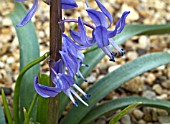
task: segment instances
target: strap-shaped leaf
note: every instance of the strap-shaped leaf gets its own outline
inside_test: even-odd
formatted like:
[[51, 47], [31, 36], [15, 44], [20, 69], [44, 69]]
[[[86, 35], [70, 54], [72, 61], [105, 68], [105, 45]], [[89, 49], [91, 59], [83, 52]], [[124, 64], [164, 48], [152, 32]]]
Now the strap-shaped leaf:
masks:
[[[133, 36], [138, 35], [152, 35], [165, 34], [170, 33], [170, 24], [166, 24], [164, 25], [129, 25], [125, 26], [125, 28], [121, 33], [121, 34], [116, 35], [115, 39], [114, 37], [115, 42], [119, 45], [125, 42], [125, 41]], [[91, 73], [93, 69], [99, 62], [104, 56], [104, 54], [102, 50], [98, 49], [95, 49], [98, 47], [93, 47], [92, 49], [85, 53], [85, 57], [84, 62], [85, 63], [89, 65], [89, 67], [83, 67], [82, 66], [81, 71], [85, 78], [86, 77]], [[59, 115], [61, 116], [61, 114], [64, 110], [69, 101], [67, 97], [62, 93], [61, 94], [60, 107], [60, 111]], [[80, 79], [79, 81], [79, 85], [80, 84], [84, 81]]]
[[134, 103], [141, 102], [143, 103], [139, 106], [147, 106], [160, 108], [170, 111], [170, 102], [161, 100], [154, 100], [141, 97], [131, 96], [130, 97], [126, 97], [120, 98], [113, 100], [112, 100], [97, 107], [96, 107], [89, 112], [80, 123], [83, 124], [87, 124], [92, 121], [104, 114], [108, 112], [112, 111], [112, 112], [125, 107]]
[[105, 97], [108, 93], [117, 88], [128, 81], [129, 80], [145, 72], [161, 65], [168, 64], [170, 63], [170, 54], [168, 53], [161, 52], [157, 53], [154, 53], [147, 55], [141, 57], [131, 62], [129, 62], [122, 66], [116, 70], [107, 75], [103, 78], [94, 84], [87, 92], [88, 94], [92, 94], [92, 95], [88, 102], [89, 106], [88, 107], [84, 106], [80, 103], [78, 108], [73, 107], [68, 113], [68, 115], [64, 118], [63, 123], [64, 124], [67, 122], [68, 122], [71, 124], [78, 124], [86, 115], [95, 105], [98, 101]]
[[3, 110], [1, 104], [0, 106], [0, 124], [6, 124], [6, 123]]
[[[26, 25], [23, 27], [16, 28], [16, 24], [20, 22], [21, 19], [25, 16], [26, 12], [26, 10], [24, 6], [20, 3], [17, 3], [16, 1], [14, 10], [10, 15], [10, 17], [15, 27], [19, 43], [20, 53], [20, 70], [30, 62], [36, 59], [37, 58], [39, 58], [39, 46], [38, 42], [37, 37], [33, 23], [31, 21]], [[20, 91], [20, 104], [21, 122], [23, 123], [24, 116], [23, 115], [23, 107], [24, 107], [28, 110], [29, 107], [33, 98], [35, 91], [34, 92], [33, 82], [34, 76], [38, 74], [39, 68], [40, 68], [39, 65], [36, 65], [25, 74], [22, 80]], [[36, 114], [35, 110], [33, 111], [34, 115]], [[16, 122], [17, 124], [20, 122]]]

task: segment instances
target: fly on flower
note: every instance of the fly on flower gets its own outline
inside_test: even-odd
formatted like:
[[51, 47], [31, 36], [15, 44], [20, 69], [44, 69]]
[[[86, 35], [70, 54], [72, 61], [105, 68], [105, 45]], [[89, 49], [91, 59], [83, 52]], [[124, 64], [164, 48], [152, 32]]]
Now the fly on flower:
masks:
[[[27, 13], [23, 19], [15, 26], [20, 27], [21, 27], [27, 24], [31, 19], [35, 13], [38, 6], [38, 0], [34, 0], [33, 6], [32, 7]], [[62, 7], [62, 9], [71, 9], [77, 7], [77, 5], [75, 1], [73, 0], [63, 0], [61, 1]], [[27, 0], [25, 0], [16, 0], [16, 2], [23, 2]], [[46, 2], [51, 1], [49, 0]]]
[[63, 60], [57, 60], [59, 61], [55, 62], [53, 67], [50, 67], [51, 71], [52, 71], [51, 75], [51, 79], [55, 87], [51, 87], [42, 85], [38, 83], [38, 77], [37, 75], [34, 79], [34, 86], [37, 93], [41, 96], [45, 98], [51, 97], [55, 97], [58, 93], [63, 92], [67, 95], [76, 107], [78, 106], [78, 102], [74, 99], [73, 95], [85, 105], [88, 106], [88, 105], [77, 93], [74, 89], [78, 90], [87, 100], [90, 98], [90, 95], [86, 94], [78, 85], [76, 85], [73, 79], [70, 75], [64, 74], [65, 72], [64, 65], [62, 61]]

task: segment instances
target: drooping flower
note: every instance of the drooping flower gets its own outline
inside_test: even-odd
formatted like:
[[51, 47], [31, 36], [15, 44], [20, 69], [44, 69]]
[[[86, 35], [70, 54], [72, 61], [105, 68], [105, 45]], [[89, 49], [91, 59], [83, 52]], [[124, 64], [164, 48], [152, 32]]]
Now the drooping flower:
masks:
[[64, 66], [62, 60], [57, 60], [59, 61], [55, 62], [53, 67], [50, 67], [52, 71], [51, 75], [51, 79], [55, 86], [56, 87], [51, 87], [42, 85], [38, 83], [38, 77], [37, 75], [34, 79], [34, 86], [37, 93], [43, 97], [47, 98], [50, 97], [55, 97], [58, 93], [63, 92], [68, 96], [75, 106], [78, 106], [78, 102], [74, 99], [73, 95], [85, 105], [88, 106], [88, 104], [76, 93], [74, 89], [78, 90], [86, 99], [89, 99], [90, 95], [86, 94], [78, 85], [76, 85], [73, 79], [70, 75], [64, 74], [63, 70], [64, 71], [65, 71]]
[[76, 75], [80, 77], [85, 81], [86, 81], [82, 74], [81, 74], [80, 70], [79, 70], [81, 66], [89, 66], [85, 64], [83, 64], [84, 54], [78, 51], [78, 49], [83, 49], [79, 47], [82, 47], [80, 46], [79, 46], [73, 43], [73, 42], [69, 37], [64, 34], [62, 35], [63, 37], [63, 42], [62, 51], [59, 52], [61, 55], [63, 61], [68, 70], [70, 76], [76, 79]]
[[[23, 19], [15, 26], [17, 27], [21, 27], [27, 24], [31, 19], [35, 13], [38, 5], [38, 0], [34, 0], [33, 6], [32, 7], [27, 13]], [[75, 1], [73, 0], [63, 0], [61, 1], [62, 7], [62, 9], [69, 9], [77, 7], [77, 5]], [[25, 0], [16, 0], [16, 2], [23, 2], [27, 0]]]
[[[88, 38], [85, 33], [85, 28], [83, 24], [83, 23], [80, 18], [78, 20], [79, 29], [79, 32], [73, 31], [71, 29], [70, 33], [72, 37], [74, 40], [75, 41], [81, 45], [88, 47], [94, 44], [95, 43], [97, 43], [98, 47], [102, 49], [105, 53], [107, 55], [110, 57], [110, 61], [115, 61], [114, 58], [115, 55], [116, 57], [116, 53], [113, 53], [109, 45], [111, 44], [112, 46], [118, 50], [121, 55], [123, 55], [125, 54], [124, 50], [119, 47], [112, 38], [117, 34], [121, 33], [121, 32], [124, 28], [125, 24], [125, 20], [130, 11], [125, 11], [122, 15], [121, 17], [116, 24], [115, 29], [113, 30], [108, 30], [108, 28], [112, 25], [113, 21], [113, 19], [110, 13], [109, 12], [102, 4], [99, 0], [96, 0], [96, 2], [101, 11], [97, 11], [93, 9], [89, 8], [86, 10], [88, 14], [94, 23], [95, 24], [95, 28], [93, 28], [92, 35], [93, 36], [92, 38]], [[106, 18], [106, 17], [107, 17], [110, 22], [109, 26]]]

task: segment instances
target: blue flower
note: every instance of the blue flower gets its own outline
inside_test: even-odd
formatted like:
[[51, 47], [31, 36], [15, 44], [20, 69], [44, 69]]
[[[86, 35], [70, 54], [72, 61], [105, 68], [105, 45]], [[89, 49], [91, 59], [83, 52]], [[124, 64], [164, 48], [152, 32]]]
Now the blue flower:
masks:
[[[113, 30], [108, 30], [108, 28], [112, 25], [113, 21], [113, 19], [111, 15], [108, 11], [102, 4], [100, 1], [96, 0], [96, 2], [101, 11], [97, 11], [89, 8], [86, 10], [88, 14], [93, 21], [95, 25], [95, 28], [93, 28], [92, 35], [93, 37], [91, 38], [87, 37], [85, 32], [85, 28], [83, 23], [79, 17], [78, 22], [79, 32], [73, 31], [71, 29], [70, 33], [74, 41], [75, 41], [81, 45], [83, 45], [87, 47], [91, 46], [96, 43], [97, 43], [98, 47], [102, 49], [105, 53], [107, 55], [110, 57], [110, 61], [115, 61], [114, 58], [115, 55], [116, 57], [116, 53], [113, 53], [110, 47], [109, 46], [110, 44], [115, 48], [123, 55], [125, 54], [124, 50], [119, 47], [112, 38], [113, 37], [117, 34], [121, 33], [121, 32], [124, 28], [125, 24], [125, 20], [130, 11], [125, 11], [122, 15], [121, 17], [116, 24], [115, 29]], [[106, 18], [106, 17], [107, 17], [110, 22], [109, 26]]]
[[61, 55], [63, 61], [68, 70], [70, 76], [76, 79], [76, 75], [80, 77], [85, 81], [86, 81], [82, 74], [81, 73], [79, 69], [80, 69], [80, 66], [88, 66], [85, 64], [83, 64], [84, 54], [78, 51], [78, 49], [83, 49], [83, 46], [79, 46], [74, 43], [71, 39], [64, 34], [62, 35], [63, 37], [63, 42], [62, 51], [59, 52]]
[[78, 102], [74, 99], [73, 95], [85, 105], [88, 106], [88, 104], [76, 93], [74, 89], [78, 90], [86, 99], [89, 99], [90, 95], [86, 94], [78, 85], [76, 85], [72, 77], [69, 75], [64, 74], [65, 71], [64, 66], [62, 60], [57, 60], [59, 61], [55, 62], [53, 67], [50, 67], [52, 71], [51, 75], [51, 79], [55, 86], [56, 87], [51, 87], [42, 85], [38, 83], [38, 77], [37, 75], [34, 79], [34, 86], [37, 93], [41, 96], [46, 98], [51, 97], [55, 97], [58, 93], [63, 92], [68, 96], [75, 106], [78, 106]]
[[[27, 13], [23, 19], [15, 26], [17, 27], [21, 27], [27, 24], [31, 19], [35, 13], [38, 5], [38, 0], [34, 0], [33, 6], [32, 7]], [[62, 0], [61, 5], [62, 3], [62, 9], [69, 9], [77, 7], [77, 5], [74, 0]], [[25, 0], [16, 0], [16, 2], [23, 2], [27, 0]]]

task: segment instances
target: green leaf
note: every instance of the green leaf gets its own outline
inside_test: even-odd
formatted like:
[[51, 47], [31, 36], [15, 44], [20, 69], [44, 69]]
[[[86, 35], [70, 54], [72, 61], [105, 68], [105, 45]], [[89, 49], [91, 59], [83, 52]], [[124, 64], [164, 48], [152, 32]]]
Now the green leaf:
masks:
[[109, 124], [114, 124], [118, 121], [125, 115], [132, 110], [141, 104], [142, 104], [142, 102], [139, 102], [132, 104], [123, 109], [123, 110], [114, 116], [109, 122]]
[[[38, 102], [37, 113], [37, 117], [36, 121], [42, 124], [47, 124], [47, 119], [48, 115], [47, 117], [48, 111], [48, 101], [50, 101], [46, 98], [44, 98], [40, 96], [38, 96]], [[39, 83], [44, 85], [49, 86], [49, 76], [48, 76], [44, 74], [42, 74], [39, 79]]]
[[2, 99], [4, 107], [4, 111], [5, 111], [8, 123], [8, 124], [12, 124], [12, 118], [11, 113], [9, 109], [8, 104], [6, 100], [6, 98], [3, 88], [1, 92], [2, 96]]
[[[21, 3], [15, 2], [15, 8], [13, 12], [9, 15], [11, 19], [16, 30], [17, 35], [19, 43], [20, 53], [20, 70], [30, 62], [36, 59], [37, 58], [39, 58], [39, 45], [37, 37], [33, 23], [31, 21], [26, 25], [23, 27], [16, 28], [16, 26], [15, 26], [26, 14], [26, 10], [24, 6]], [[20, 91], [20, 109], [21, 117], [20, 121], [22, 124], [24, 119], [23, 111], [23, 107], [27, 109], [27, 111], [29, 107], [33, 98], [35, 91], [34, 92], [33, 82], [34, 76], [37, 75], [40, 67], [39, 64], [29, 70], [24, 76], [22, 80]], [[34, 118], [36, 114], [35, 108], [34, 111]], [[18, 124], [20, 122], [15, 122]]]
[[[124, 30], [123, 30], [121, 34], [117, 35], [114, 38], [115, 42], [119, 45], [123, 43], [130, 38], [136, 35], [154, 35], [170, 33], [170, 24], [158, 25], [143, 25], [139, 24], [141, 25], [126, 25]], [[81, 71], [85, 78], [86, 77], [91, 73], [93, 69], [99, 62], [104, 56], [105, 55], [101, 49], [96, 49], [94, 46], [93, 48], [85, 53], [85, 57], [84, 62], [85, 63], [89, 65], [89, 67], [83, 67], [82, 66]], [[69, 100], [68, 100], [67, 96], [64, 95], [66, 94], [61, 93], [60, 99], [61, 97], [60, 104], [60, 114], [59, 114], [61, 117], [61, 114], [64, 110], [66, 106], [67, 105]], [[79, 84], [81, 84], [83, 81], [84, 80], [79, 80]]]
[[[80, 103], [79, 107], [74, 107], [70, 110], [65, 118], [64, 117], [63, 124], [67, 122], [68, 122], [71, 124], [78, 124], [85, 116], [95, 105], [98, 101], [105, 97], [108, 93], [117, 88], [128, 81], [129, 80], [149, 70], [159, 66], [161, 65], [168, 64], [170, 63], [170, 54], [161, 52], [157, 53], [154, 53], [147, 55], [141, 57], [131, 62], [129, 62], [122, 66], [116, 70], [107, 75], [103, 78], [95, 83], [87, 92], [87, 93], [92, 95], [88, 102], [89, 106], [87, 107], [83, 105]], [[72, 118], [75, 117], [77, 118]]]
[[131, 97], [126, 97], [120, 98], [113, 100], [111, 100], [108, 102], [98, 106], [91, 110], [83, 119], [80, 123], [83, 124], [87, 124], [92, 121], [96, 119], [102, 115], [106, 113], [111, 111], [112, 112], [117, 111], [115, 110], [121, 109], [131, 104], [133, 104], [138, 102], [142, 102], [143, 103], [139, 106], [146, 106], [155, 107], [163, 109], [170, 111], [170, 102], [161, 100], [153, 100], [145, 98], [134, 96], [129, 96]]
[[0, 106], [0, 124], [6, 124], [6, 123], [3, 110], [1, 104]]

